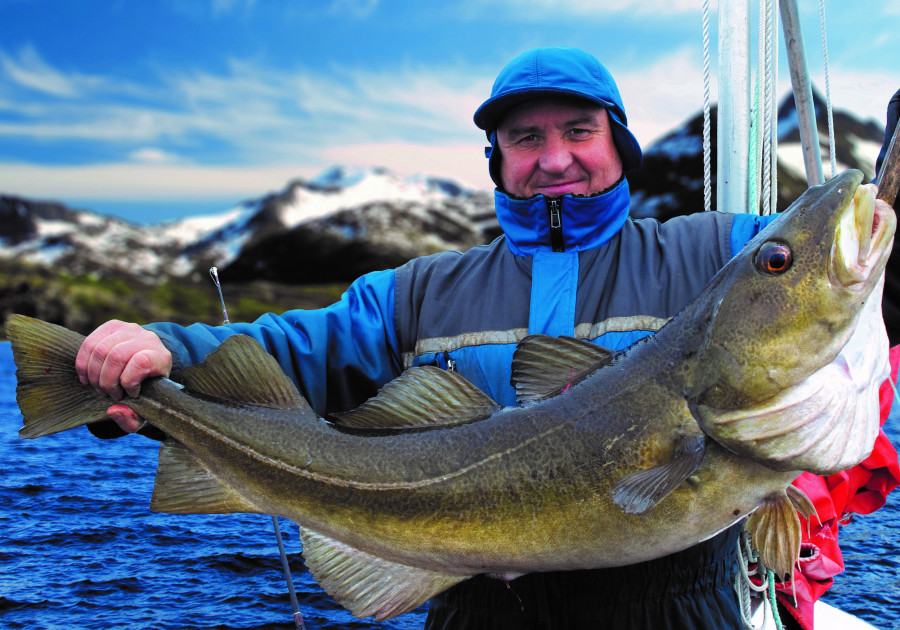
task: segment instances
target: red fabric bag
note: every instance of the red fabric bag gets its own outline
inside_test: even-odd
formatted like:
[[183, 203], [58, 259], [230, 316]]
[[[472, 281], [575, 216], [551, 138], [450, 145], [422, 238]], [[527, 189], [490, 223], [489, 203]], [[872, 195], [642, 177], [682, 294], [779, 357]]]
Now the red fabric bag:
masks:
[[[803, 533], [799, 571], [795, 571], [793, 581], [775, 585], [780, 609], [789, 611], [804, 630], [813, 630], [813, 607], [817, 599], [833, 585], [833, 577], [844, 570], [843, 558], [838, 542], [839, 526], [850, 522], [854, 514], [869, 514], [884, 506], [888, 494], [900, 484], [900, 466], [897, 452], [881, 428], [870, 456], [854, 468], [825, 477], [804, 473], [792, 483], [805, 492], [814, 503], [820, 523], [814, 515], [809, 522], [801, 517]], [[886, 380], [880, 388], [881, 426], [886, 422], [894, 397], [894, 390], [890, 380]], [[896, 384], [900, 355], [900, 345], [890, 349], [891, 380]]]

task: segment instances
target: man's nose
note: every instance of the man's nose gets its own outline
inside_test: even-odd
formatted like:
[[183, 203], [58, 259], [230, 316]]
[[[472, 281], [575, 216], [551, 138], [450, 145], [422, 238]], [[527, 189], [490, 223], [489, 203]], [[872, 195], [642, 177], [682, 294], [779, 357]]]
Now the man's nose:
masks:
[[566, 170], [572, 162], [572, 156], [570, 151], [565, 142], [561, 139], [549, 139], [544, 145], [539, 160], [540, 169], [549, 173], [560, 173]]

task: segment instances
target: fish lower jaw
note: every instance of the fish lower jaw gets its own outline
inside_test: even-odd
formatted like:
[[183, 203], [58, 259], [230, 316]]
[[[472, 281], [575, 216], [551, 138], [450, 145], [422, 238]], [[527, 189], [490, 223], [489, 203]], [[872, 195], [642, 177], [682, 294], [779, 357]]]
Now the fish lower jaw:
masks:
[[874, 273], [880, 266], [882, 259], [890, 249], [874, 248], [864, 255], [860, 252], [849, 253], [839, 248], [837, 242], [833, 245], [828, 272], [829, 280], [832, 285], [851, 291], [862, 292], [866, 290]]
[[880, 268], [892, 249], [892, 243], [896, 227], [896, 216], [890, 205], [883, 201], [875, 199], [877, 189], [872, 185], [863, 185], [858, 188], [851, 203], [838, 224], [831, 251], [829, 273], [832, 282], [853, 289], [857, 285], [864, 286], [867, 280]]

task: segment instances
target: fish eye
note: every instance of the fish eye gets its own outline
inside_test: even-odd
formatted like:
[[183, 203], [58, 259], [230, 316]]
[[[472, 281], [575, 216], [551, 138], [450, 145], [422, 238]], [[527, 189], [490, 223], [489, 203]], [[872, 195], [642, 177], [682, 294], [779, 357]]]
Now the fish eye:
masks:
[[753, 262], [759, 271], [768, 275], [779, 275], [787, 271], [792, 266], [792, 253], [790, 249], [786, 244], [774, 241], [770, 241], [763, 244], [757, 252]]

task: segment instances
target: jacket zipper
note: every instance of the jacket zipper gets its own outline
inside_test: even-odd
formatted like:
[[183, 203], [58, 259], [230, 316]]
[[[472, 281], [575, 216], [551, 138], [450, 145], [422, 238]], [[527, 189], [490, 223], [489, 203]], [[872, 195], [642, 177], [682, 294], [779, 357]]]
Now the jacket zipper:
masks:
[[561, 221], [561, 200], [557, 198], [548, 198], [547, 203], [549, 216], [550, 236], [552, 251], [557, 252], [561, 252], [565, 251], [565, 246]]

